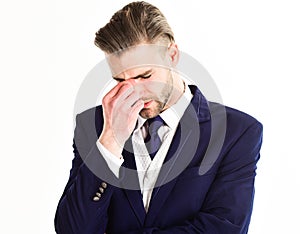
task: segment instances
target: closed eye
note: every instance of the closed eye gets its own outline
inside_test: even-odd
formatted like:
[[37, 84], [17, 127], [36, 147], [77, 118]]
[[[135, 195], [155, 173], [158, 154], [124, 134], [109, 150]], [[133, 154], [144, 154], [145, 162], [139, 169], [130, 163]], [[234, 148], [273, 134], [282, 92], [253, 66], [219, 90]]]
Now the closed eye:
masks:
[[126, 81], [124, 79], [120, 78], [113, 77], [114, 80], [118, 82], [121, 82]]
[[153, 70], [152, 69], [145, 71], [145, 72], [134, 77], [132, 78], [136, 79], [141, 78], [146, 79], [150, 78], [153, 72]]
[[147, 79], [151, 77], [151, 74], [147, 75], [146, 75], [135, 77], [136, 78], [140, 78]]
[[[147, 71], [142, 74], [139, 75], [131, 78], [132, 79], [140, 79], [138, 78], [146, 79], [150, 78], [152, 75], [152, 69], [151, 69]], [[114, 80], [118, 82], [122, 82], [126, 80], [125, 79], [116, 77], [113, 77]]]

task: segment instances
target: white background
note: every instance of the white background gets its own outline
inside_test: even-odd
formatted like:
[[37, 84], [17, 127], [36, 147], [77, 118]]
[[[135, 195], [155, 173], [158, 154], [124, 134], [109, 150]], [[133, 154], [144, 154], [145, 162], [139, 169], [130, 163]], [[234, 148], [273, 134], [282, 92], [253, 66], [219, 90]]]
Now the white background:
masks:
[[[1, 66], [0, 71], [1, 84], [0, 88], [1, 114], [0, 130], [1, 134], [1, 165], [0, 233], [54, 233], [53, 221], [57, 203], [66, 184], [72, 159], [73, 115], [74, 102], [78, 90], [87, 73], [103, 58], [102, 52], [93, 45], [94, 33], [108, 21], [113, 13], [129, 1], [97, 1], [93, 0], [81, 1], [38, 1], [8, 1], [0, 3]], [[174, 1], [150, 1], [160, 8], [173, 28], [179, 48], [197, 59], [208, 71], [215, 81], [222, 95], [225, 104], [244, 111], [254, 116], [264, 124], [264, 141], [257, 172], [255, 204], [249, 234], [278, 233], [300, 233], [299, 226], [299, 178], [299, 106], [298, 102], [300, 51], [300, 8], [296, 0], [274, 1], [261, 0], [243, 1], [239, 0], [219, 1]]]

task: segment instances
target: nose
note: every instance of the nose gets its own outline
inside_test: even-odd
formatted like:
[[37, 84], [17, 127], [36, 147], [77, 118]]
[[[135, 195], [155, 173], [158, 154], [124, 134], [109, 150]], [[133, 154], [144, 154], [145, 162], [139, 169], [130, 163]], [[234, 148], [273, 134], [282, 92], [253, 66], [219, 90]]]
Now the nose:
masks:
[[141, 80], [139, 79], [129, 78], [131, 79], [128, 79], [124, 82], [127, 82], [132, 85], [136, 93], [137, 93], [142, 96], [142, 95], [144, 91], [143, 82], [139, 81]]
[[125, 82], [131, 84], [133, 86], [135, 86], [137, 82], [136, 81], [135, 79], [131, 78], [127, 79], [126, 78]]

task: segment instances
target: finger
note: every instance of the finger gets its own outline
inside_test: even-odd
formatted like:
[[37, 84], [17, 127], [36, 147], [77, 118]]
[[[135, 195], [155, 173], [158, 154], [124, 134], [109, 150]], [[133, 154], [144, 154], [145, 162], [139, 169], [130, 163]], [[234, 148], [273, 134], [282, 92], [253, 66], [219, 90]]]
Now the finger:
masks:
[[138, 115], [141, 110], [143, 109], [144, 105], [144, 101], [140, 100], [138, 100], [132, 107], [131, 111], [131, 115], [137, 118]]
[[134, 87], [131, 85], [125, 85], [123, 86], [119, 89], [117, 93], [113, 98], [114, 99], [116, 99], [120, 101], [125, 101], [134, 91]]
[[125, 87], [125, 90], [129, 89], [133, 89], [133, 88], [132, 84], [131, 84], [127, 82], [121, 82], [119, 83], [108, 92], [105, 96], [110, 99], [118, 95], [120, 91], [124, 89]]
[[130, 108], [142, 97], [140, 97], [139, 93], [135, 92], [131, 92], [133, 93], [130, 93], [130, 95], [128, 95], [124, 101], [124, 105], [128, 108]]
[[105, 105], [110, 104], [119, 106], [123, 104], [125, 99], [134, 91], [133, 86], [129, 85], [123, 85], [117, 90], [118, 91], [114, 90], [114, 96], [111, 94], [104, 96], [102, 103]]

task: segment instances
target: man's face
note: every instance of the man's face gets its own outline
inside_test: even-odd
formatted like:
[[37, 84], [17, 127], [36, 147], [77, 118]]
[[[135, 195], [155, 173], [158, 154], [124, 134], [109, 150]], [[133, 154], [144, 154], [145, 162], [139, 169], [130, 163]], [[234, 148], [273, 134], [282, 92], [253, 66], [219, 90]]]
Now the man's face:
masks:
[[108, 62], [111, 68], [113, 74], [113, 78], [118, 82], [129, 82], [134, 86], [134, 90], [138, 95], [140, 99], [144, 101], [144, 108], [140, 111], [140, 115], [144, 118], [152, 118], [160, 114], [163, 110], [167, 108], [168, 102], [173, 91], [173, 77], [168, 65], [167, 54], [163, 54], [163, 49], [152, 45], [150, 46], [144, 46], [132, 48], [124, 52], [120, 55], [111, 55], [107, 57]]

